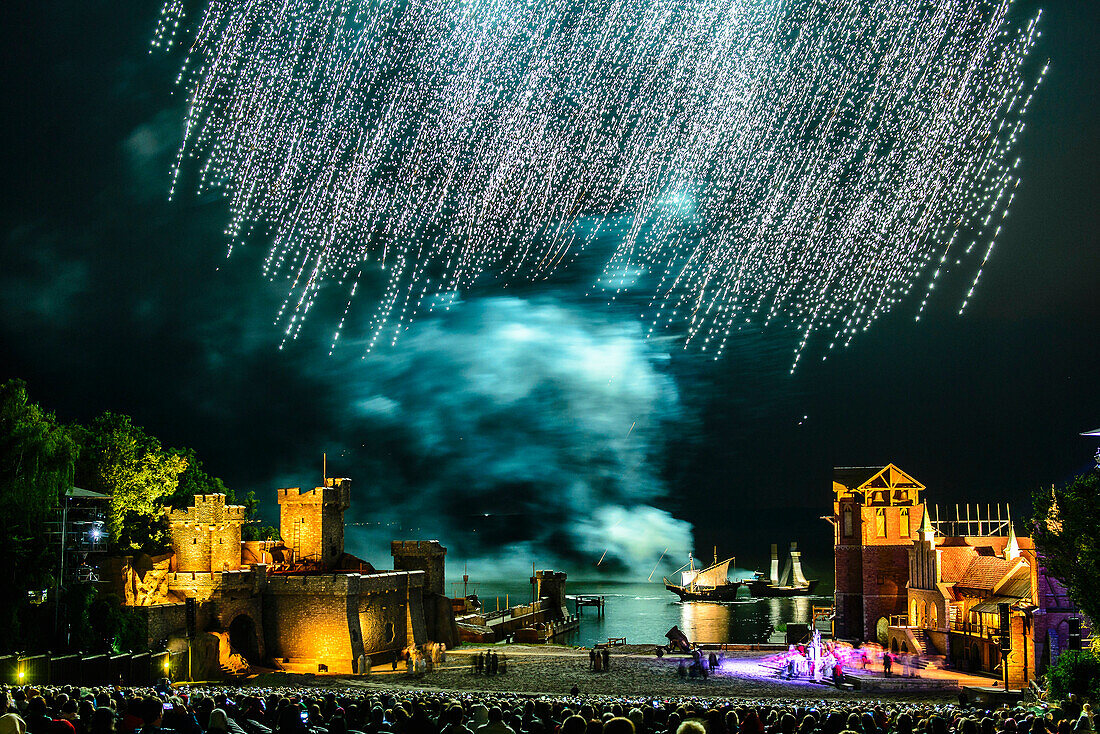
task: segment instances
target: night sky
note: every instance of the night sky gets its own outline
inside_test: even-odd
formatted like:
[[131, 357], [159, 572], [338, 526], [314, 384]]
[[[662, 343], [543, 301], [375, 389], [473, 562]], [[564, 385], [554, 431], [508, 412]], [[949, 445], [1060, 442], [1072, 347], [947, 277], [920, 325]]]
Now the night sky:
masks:
[[[808, 356], [791, 376], [792, 334], [781, 328], [739, 335], [719, 362], [682, 348], [675, 340], [645, 340], [634, 309], [583, 296], [600, 263], [596, 250], [547, 283], [519, 288], [478, 287], [451, 315], [418, 321], [399, 345], [364, 356], [353, 324], [341, 349], [327, 357], [331, 328], [318, 326], [280, 352], [281, 330], [272, 323], [285, 291], [260, 277], [263, 242], [238, 249], [226, 260], [225, 205], [217, 196], [166, 198], [184, 107], [173, 85], [177, 60], [147, 51], [159, 5], [154, 2], [43, 2], [4, 7], [6, 146], [0, 258], [0, 378], [23, 377], [37, 400], [66, 420], [88, 420], [105, 410], [127, 413], [168, 445], [195, 447], [208, 470], [242, 493], [253, 488], [275, 518], [274, 487], [316, 484], [326, 450], [331, 473], [354, 478], [351, 550], [384, 567], [389, 536], [439, 537], [452, 549], [448, 560], [483, 559], [470, 572], [488, 574], [490, 557], [587, 571], [610, 546], [609, 571], [648, 570], [662, 549], [692, 543], [706, 557], [714, 544], [746, 566], [763, 564], [769, 542], [797, 540], [809, 551], [811, 569], [828, 567], [829, 529], [818, 517], [829, 510], [831, 466], [895, 463], [927, 485], [931, 502], [1012, 502], [1015, 516], [1025, 515], [1033, 488], [1063, 482], [1089, 465], [1097, 442], [1077, 434], [1100, 426], [1100, 299], [1098, 107], [1100, 6], [1078, 1], [1045, 6], [1036, 59], [1052, 65], [1031, 110], [1019, 149], [1023, 183], [968, 313], [958, 317], [959, 289], [937, 294], [919, 324], [909, 302], [826, 362]], [[322, 300], [313, 321], [338, 318], [343, 302]], [[1014, 12], [1025, 18], [1036, 4], [1020, 0]]]

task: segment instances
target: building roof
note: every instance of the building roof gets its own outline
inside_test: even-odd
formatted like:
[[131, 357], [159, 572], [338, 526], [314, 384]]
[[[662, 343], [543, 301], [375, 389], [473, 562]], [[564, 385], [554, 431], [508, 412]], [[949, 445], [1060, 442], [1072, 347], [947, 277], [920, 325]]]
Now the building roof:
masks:
[[940, 559], [941, 563], [941, 581], [948, 583], [956, 583], [963, 577], [971, 562], [977, 556], [973, 548], [969, 546], [949, 546], [941, 549]]
[[1030, 570], [1024, 566], [1020, 566], [1016, 573], [997, 590], [998, 596], [1007, 596], [1016, 599], [1030, 599], [1032, 590]]
[[964, 573], [957, 583], [958, 587], [970, 589], [993, 591], [997, 585], [1012, 569], [1016, 565], [1016, 561], [1010, 561], [997, 556], [975, 556]]
[[65, 496], [69, 498], [80, 499], [109, 499], [108, 495], [76, 487], [70, 487], [65, 491]]
[[884, 466], [872, 466], [870, 467], [834, 467], [833, 474], [833, 481], [849, 489], [855, 489], [859, 487], [885, 468]]

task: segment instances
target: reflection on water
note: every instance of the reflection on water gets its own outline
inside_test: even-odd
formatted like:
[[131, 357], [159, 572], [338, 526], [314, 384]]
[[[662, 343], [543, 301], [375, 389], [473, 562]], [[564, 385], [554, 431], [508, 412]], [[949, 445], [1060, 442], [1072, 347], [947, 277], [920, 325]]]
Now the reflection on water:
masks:
[[[665, 632], [678, 625], [691, 641], [703, 643], [766, 643], [771, 632], [782, 623], [811, 623], [813, 603], [829, 603], [832, 599], [817, 597], [754, 599], [745, 590], [735, 603], [683, 602], [657, 584], [605, 583], [568, 583], [568, 594], [604, 595], [606, 601], [603, 619], [599, 618], [593, 608], [584, 608], [579, 629], [567, 637], [557, 638], [562, 644], [591, 645], [611, 637], [626, 637], [629, 643], [648, 644], [665, 644]], [[512, 604], [530, 597], [530, 587], [486, 586], [482, 594], [491, 610], [497, 592], [503, 604], [506, 593], [511, 593]], [[576, 610], [571, 602], [570, 611]]]
[[680, 628], [694, 643], [765, 643], [773, 631], [782, 623], [810, 623], [812, 616], [812, 603], [809, 597], [746, 599], [724, 604], [701, 602], [680, 603]]

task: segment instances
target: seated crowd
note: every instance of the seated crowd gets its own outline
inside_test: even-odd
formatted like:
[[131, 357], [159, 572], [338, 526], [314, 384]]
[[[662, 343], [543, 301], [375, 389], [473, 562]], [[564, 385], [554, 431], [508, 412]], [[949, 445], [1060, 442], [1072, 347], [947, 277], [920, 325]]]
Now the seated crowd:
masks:
[[155, 688], [21, 687], [0, 689], [0, 734], [301, 734], [1067, 734], [1095, 730], [1091, 708], [1071, 699], [1058, 706], [1036, 705], [988, 709], [966, 705], [867, 700], [837, 701], [611, 697], [605, 696], [527, 696], [507, 694], [381, 690], [359, 688], [291, 689], [171, 687], [165, 683]]

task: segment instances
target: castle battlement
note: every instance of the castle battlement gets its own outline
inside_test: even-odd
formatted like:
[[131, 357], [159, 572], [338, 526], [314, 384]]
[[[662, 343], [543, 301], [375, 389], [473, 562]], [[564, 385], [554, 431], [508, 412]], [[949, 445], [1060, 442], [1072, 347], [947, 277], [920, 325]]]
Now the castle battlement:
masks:
[[241, 528], [246, 519], [246, 510], [243, 506], [226, 504], [226, 496], [222, 494], [195, 495], [193, 506], [180, 510], [164, 507], [164, 514], [168, 520], [172, 551], [175, 556], [174, 570], [184, 572], [211, 572], [237, 570], [241, 565]]
[[446, 556], [446, 548], [441, 545], [440, 541], [436, 540], [418, 541], [409, 541], [391, 541], [391, 555], [396, 556], [400, 555], [407, 556], [421, 556], [425, 557], [442, 556]]
[[290, 550], [295, 561], [311, 561], [326, 569], [332, 568], [343, 553], [344, 531], [343, 513], [350, 505], [350, 494], [351, 480], [343, 478], [325, 478], [325, 486], [304, 491], [300, 488], [283, 488], [276, 490], [280, 509], [280, 532], [284, 542]]
[[311, 575], [274, 575], [268, 576], [265, 589], [266, 593], [281, 595], [335, 595], [339, 596], [375, 593], [380, 593], [408, 588], [418, 592], [422, 589], [426, 576], [421, 570], [411, 572], [387, 572], [375, 574], [362, 574], [358, 573]]
[[225, 494], [212, 494], [208, 495], [195, 495], [193, 506], [182, 509], [174, 509], [166, 506], [163, 511], [169, 521], [170, 525], [179, 524], [191, 525], [196, 524], [212, 525], [219, 526], [235, 522], [244, 522], [246, 518], [246, 510], [244, 506], [236, 505], [227, 505]]

